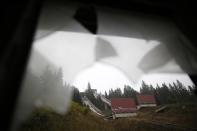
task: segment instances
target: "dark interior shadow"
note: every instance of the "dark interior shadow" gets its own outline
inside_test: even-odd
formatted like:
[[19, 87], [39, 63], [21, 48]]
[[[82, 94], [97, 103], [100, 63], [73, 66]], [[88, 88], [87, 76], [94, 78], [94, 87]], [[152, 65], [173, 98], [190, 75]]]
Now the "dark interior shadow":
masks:
[[74, 19], [76, 20], [83, 26], [92, 33], [95, 34], [97, 33], [98, 24], [97, 19], [97, 14], [96, 9], [92, 6], [88, 5], [90, 6], [82, 6], [77, 9], [75, 15], [74, 14]]
[[[158, 46], [153, 49], [146, 55], [144, 57], [139, 64], [139, 68], [146, 72], [153, 70], [154, 68], [158, 68], [164, 65], [168, 62], [173, 58], [180, 67], [186, 72], [191, 74], [197, 72], [197, 68], [195, 67], [197, 63], [197, 59], [195, 57], [197, 54], [191, 52], [191, 48], [190, 50], [188, 46], [192, 46], [192, 43], [188, 43], [188, 45], [185, 45], [185, 42], [181, 40], [172, 40], [176, 38], [171, 38], [171, 36], [178, 37], [176, 27], [172, 23], [165, 19], [158, 17], [149, 17], [142, 15], [131, 13], [119, 12], [118, 14], [116, 11], [108, 10], [107, 11], [103, 10], [103, 15], [100, 7], [100, 13], [98, 10], [98, 26], [98, 34], [102, 34], [118, 36], [124, 36], [132, 38], [136, 38], [148, 40], [159, 40], [163, 45]], [[38, 29], [47, 31], [40, 35], [39, 39], [46, 37], [52, 33], [56, 31], [65, 31], [80, 32], [91, 33], [85, 27], [80, 25], [80, 23], [73, 19], [73, 17], [77, 9], [77, 6], [65, 6], [66, 8], [58, 5], [54, 6], [50, 6], [50, 3], [44, 7], [44, 10], [41, 15]], [[98, 40], [95, 49], [96, 53], [95, 56], [95, 60], [98, 60], [102, 58], [112, 56], [116, 56], [117, 53], [110, 43], [105, 40]], [[169, 51], [162, 49], [165, 45]], [[166, 40], [163, 40], [165, 35]], [[85, 21], [88, 22], [89, 20]]]
[[190, 44], [192, 43], [187, 43], [184, 39], [179, 36], [173, 39], [167, 39], [162, 41], [167, 47], [169, 51], [172, 55], [176, 62], [183, 70], [185, 72], [189, 74], [196, 74], [197, 72], [197, 57], [196, 59], [197, 54], [196, 49], [195, 47]]

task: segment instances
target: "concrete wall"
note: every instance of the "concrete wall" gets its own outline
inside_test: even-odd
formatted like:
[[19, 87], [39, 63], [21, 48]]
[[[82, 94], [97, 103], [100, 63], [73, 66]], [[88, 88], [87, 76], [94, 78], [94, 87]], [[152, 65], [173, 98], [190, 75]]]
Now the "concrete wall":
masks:
[[155, 104], [141, 104], [137, 106], [137, 109], [139, 109], [143, 107], [155, 107], [157, 105]]
[[123, 117], [132, 117], [137, 115], [137, 113], [121, 113], [119, 114], [113, 114], [113, 119]]

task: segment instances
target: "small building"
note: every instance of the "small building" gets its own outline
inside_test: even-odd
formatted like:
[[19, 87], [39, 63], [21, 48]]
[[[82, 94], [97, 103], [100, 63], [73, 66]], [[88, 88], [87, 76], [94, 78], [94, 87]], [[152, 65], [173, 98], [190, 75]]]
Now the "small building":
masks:
[[138, 114], [136, 113], [137, 109], [136, 104], [134, 99], [128, 98], [115, 98], [111, 99], [111, 106], [113, 119], [119, 118], [122, 117], [128, 117], [135, 116]]
[[154, 95], [141, 95], [143, 94], [137, 96], [137, 102], [138, 104], [137, 108], [140, 109], [142, 107], [155, 107], [156, 105], [156, 101]]

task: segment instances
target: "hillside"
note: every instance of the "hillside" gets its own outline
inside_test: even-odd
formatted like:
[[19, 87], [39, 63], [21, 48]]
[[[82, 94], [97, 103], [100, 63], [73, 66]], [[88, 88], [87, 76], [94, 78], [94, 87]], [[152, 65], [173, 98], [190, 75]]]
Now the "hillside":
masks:
[[73, 102], [70, 109], [68, 113], [64, 115], [61, 115], [54, 112], [49, 109], [44, 108], [40, 108], [33, 111], [31, 115], [27, 120], [21, 127], [20, 131], [115, 131], [109, 123], [105, 121], [100, 117], [97, 116], [91, 112], [90, 112], [88, 108], [80, 106], [79, 104]]
[[163, 111], [159, 113], [156, 113], [155, 110], [161, 107], [143, 108], [138, 111], [138, 115], [135, 117], [126, 118], [122, 119], [115, 120], [112, 122], [114, 127], [119, 131], [125, 131], [134, 130], [139, 131], [137, 130], [143, 131], [148, 130], [155, 131], [160, 130], [169, 131], [167, 130], [174, 131], [183, 131], [189, 130], [194, 131], [192, 130], [197, 130], [197, 124], [196, 126], [197, 116], [196, 112], [197, 110], [197, 104], [170, 104], [172, 105], [167, 105], [167, 108]]
[[[113, 120], [106, 121], [102, 118], [92, 113], [89, 109], [78, 104], [73, 102], [69, 112], [65, 115], [61, 115], [54, 112], [48, 109], [41, 108], [33, 111], [31, 115], [28, 119], [21, 127], [21, 131], [132, 131], [147, 131], [145, 130], [156, 131], [161, 128], [165, 131], [171, 130], [178, 131], [184, 130], [183, 129], [178, 127], [185, 127], [184, 129], [189, 129], [188, 127], [196, 127], [195, 121], [197, 121], [197, 117], [195, 113], [197, 109], [197, 104], [173, 105], [169, 105], [164, 112], [155, 113], [155, 109], [159, 107], [153, 108], [143, 108], [138, 112], [138, 116], [130, 118], [125, 118]], [[174, 128], [164, 125], [166, 123], [170, 123], [175, 124], [179, 126]]]
[[196, 115], [197, 108], [197, 104], [190, 104], [186, 103], [188, 104], [171, 104], [167, 105], [167, 108], [163, 111], [159, 113], [157, 113], [156, 114], [155, 109], [157, 109], [161, 107], [150, 108], [146, 108], [139, 110], [137, 119], [145, 119], [149, 121], [157, 121], [167, 123], [165, 122], [170, 123], [182, 126], [189, 127], [193, 127], [197, 128], [196, 122], [197, 120], [197, 113]]

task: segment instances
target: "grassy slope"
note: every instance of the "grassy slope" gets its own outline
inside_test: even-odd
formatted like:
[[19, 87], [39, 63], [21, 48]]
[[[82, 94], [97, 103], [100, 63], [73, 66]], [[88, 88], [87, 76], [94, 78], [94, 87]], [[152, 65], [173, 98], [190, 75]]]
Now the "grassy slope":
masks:
[[155, 113], [155, 109], [157, 108], [149, 108], [145, 109], [145, 108], [139, 111], [138, 114], [139, 114], [137, 118], [140, 119], [144, 119], [149, 120], [162, 122], [167, 123], [177, 124], [178, 125], [188, 127], [193, 127], [197, 128], [197, 123], [196, 125], [197, 117], [197, 113], [196, 115], [197, 108], [197, 104], [178, 104], [174, 105], [168, 105], [168, 106], [163, 112], [159, 113]]
[[159, 130], [153, 128], [152, 125], [151, 125], [146, 122], [150, 121], [155, 120], [153, 121], [168, 122], [178, 124], [190, 127], [196, 127], [195, 121], [196, 122], [197, 120], [196, 112], [197, 110], [197, 105], [192, 104], [180, 105], [169, 105], [169, 106], [164, 112], [160, 113], [156, 113], [154, 112], [156, 108], [149, 108], [143, 109], [138, 112], [139, 115], [136, 117], [120, 119], [109, 121], [105, 121], [100, 117], [97, 116], [90, 111], [85, 107], [83, 107], [76, 103], [72, 103], [72, 105], [69, 112], [65, 115], [60, 115], [50, 110], [42, 108], [38, 109], [35, 110], [29, 118], [22, 126], [21, 131], [132, 131], [138, 131], [155, 130]]
[[83, 107], [78, 104], [73, 102], [69, 112], [65, 115], [61, 115], [54, 112], [48, 109], [42, 108], [34, 110], [31, 115], [28, 119], [21, 127], [21, 131], [114, 131], [114, 128], [108, 124], [111, 124], [107, 122], [102, 119], [102, 118], [95, 115], [91, 112], [85, 107]]
[[[147, 108], [143, 108], [138, 111], [138, 115], [136, 117], [124, 118], [115, 120], [111, 122], [112, 126], [118, 131], [145, 131], [150, 130], [148, 131], [153, 131], [162, 130], [166, 131], [170, 130], [166, 128], [165, 127], [161, 129], [161, 127], [150, 124], [152, 122], [156, 122], [161, 124], [164, 123], [168, 123], [175, 124], [179, 126], [184, 127], [197, 128], [197, 123], [196, 125], [197, 117], [197, 113], [196, 115], [197, 108], [197, 104], [177, 104], [175, 105], [168, 105], [168, 108], [162, 112], [160, 113], [155, 113], [155, 109], [157, 109], [160, 107]], [[173, 129], [174, 131], [178, 131], [177, 129]]]

